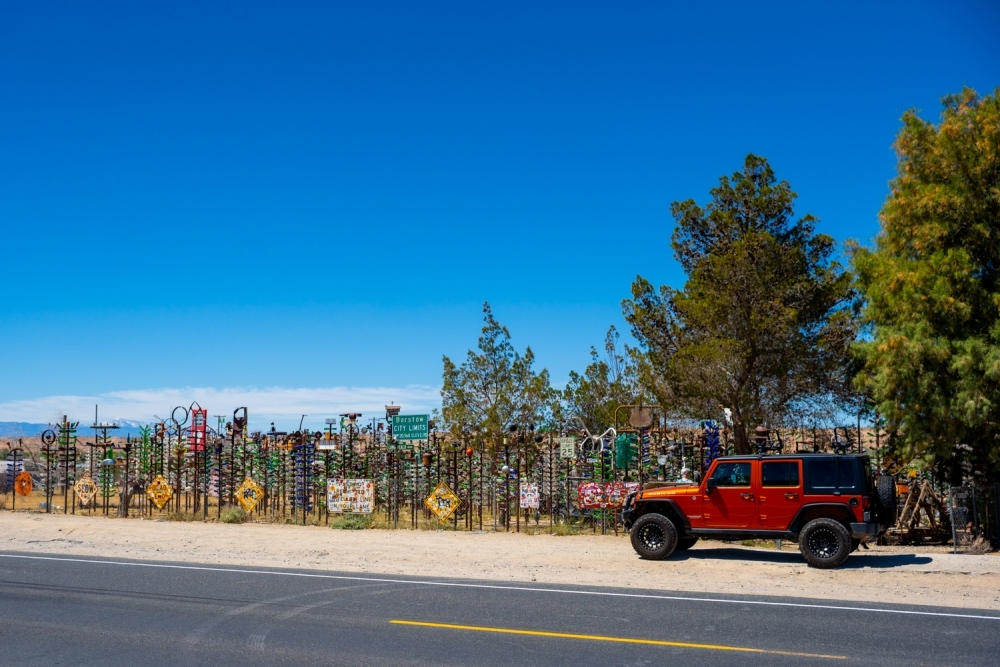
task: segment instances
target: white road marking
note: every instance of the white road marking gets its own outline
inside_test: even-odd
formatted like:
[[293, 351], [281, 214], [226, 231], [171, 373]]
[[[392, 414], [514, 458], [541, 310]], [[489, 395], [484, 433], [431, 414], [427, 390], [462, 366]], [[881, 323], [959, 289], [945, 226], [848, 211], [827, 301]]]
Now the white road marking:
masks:
[[973, 619], [1000, 621], [1000, 616], [907, 610], [801, 603], [726, 599], [600, 591], [592, 591], [504, 585], [397, 579], [390, 578], [275, 571], [184, 565], [85, 559], [75, 558], [19, 555], [0, 553], [0, 557], [7, 558], [155, 568], [279, 576], [402, 584], [421, 586], [451, 587], [591, 596], [714, 603], [820, 609], [830, 610]]

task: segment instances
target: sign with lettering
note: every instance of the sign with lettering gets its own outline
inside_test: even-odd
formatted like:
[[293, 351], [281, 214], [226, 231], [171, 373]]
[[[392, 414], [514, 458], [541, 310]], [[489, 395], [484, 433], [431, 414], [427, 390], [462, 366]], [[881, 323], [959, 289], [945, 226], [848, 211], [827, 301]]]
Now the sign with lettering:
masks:
[[371, 514], [374, 509], [374, 486], [372, 480], [366, 479], [332, 479], [327, 482], [328, 492], [328, 505], [330, 513], [352, 513]]
[[536, 509], [540, 507], [540, 497], [538, 484], [534, 482], [521, 482], [519, 486], [520, 496], [520, 501], [519, 506], [523, 509], [532, 508]]
[[393, 437], [399, 441], [415, 441], [428, 440], [428, 427], [429, 415], [396, 415], [392, 421]]
[[576, 437], [560, 437], [558, 440], [560, 448], [560, 457], [563, 459], [571, 459], [575, 458], [575, 449]]

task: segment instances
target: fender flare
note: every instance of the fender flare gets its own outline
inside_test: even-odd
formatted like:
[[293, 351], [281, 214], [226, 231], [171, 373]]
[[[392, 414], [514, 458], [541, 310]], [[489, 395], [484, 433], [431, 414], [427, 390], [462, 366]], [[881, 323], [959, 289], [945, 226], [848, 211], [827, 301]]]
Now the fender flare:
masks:
[[[817, 509], [824, 510], [829, 510], [823, 515], [837, 520], [843, 522], [845, 514], [848, 522], [856, 520], [853, 514], [847, 506], [841, 503], [821, 502], [803, 504], [789, 523], [787, 529], [795, 534], [799, 533], [804, 522], [803, 515]], [[849, 523], [844, 525], [850, 530]]]
[[[641, 509], [641, 513], [634, 514], [633, 521], [643, 515], [652, 512], [663, 514], [679, 525], [676, 526], [679, 530], [684, 531], [690, 528], [690, 523], [685, 514], [675, 500], [669, 499], [652, 499], [648, 501], [640, 501], [639, 506], [635, 509]], [[665, 508], [666, 511], [657, 511]]]

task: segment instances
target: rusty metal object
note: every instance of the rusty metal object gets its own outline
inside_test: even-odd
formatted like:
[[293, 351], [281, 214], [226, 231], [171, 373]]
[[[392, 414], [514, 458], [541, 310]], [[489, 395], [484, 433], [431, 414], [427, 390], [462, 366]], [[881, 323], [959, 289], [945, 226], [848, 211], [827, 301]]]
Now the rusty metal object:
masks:
[[902, 501], [896, 524], [888, 532], [889, 536], [897, 539], [903, 543], [946, 543], [952, 536], [951, 519], [944, 498], [936, 493], [928, 479], [921, 482], [909, 484], [906, 494]]
[[638, 429], [643, 428], [647, 428], [653, 423], [653, 409], [649, 406], [637, 406], [630, 409], [629, 423], [632, 427]]

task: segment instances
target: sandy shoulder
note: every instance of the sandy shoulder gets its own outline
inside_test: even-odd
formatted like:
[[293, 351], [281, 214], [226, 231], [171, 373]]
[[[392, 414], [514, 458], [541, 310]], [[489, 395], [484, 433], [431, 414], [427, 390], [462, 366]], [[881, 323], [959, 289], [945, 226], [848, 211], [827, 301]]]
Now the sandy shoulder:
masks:
[[952, 555], [930, 550], [874, 547], [851, 556], [846, 567], [831, 572], [808, 568], [795, 549], [752, 549], [705, 542], [662, 563], [638, 560], [625, 537], [590, 535], [562, 537], [440, 531], [336, 531], [328, 528], [262, 524], [227, 525], [36, 514], [0, 511], [0, 551], [72, 555], [266, 567], [310, 568], [350, 572], [618, 587], [670, 591], [764, 595], [944, 606], [1000, 610], [1000, 556]]

